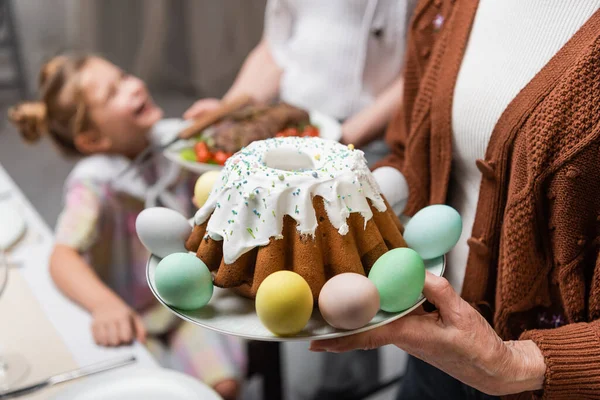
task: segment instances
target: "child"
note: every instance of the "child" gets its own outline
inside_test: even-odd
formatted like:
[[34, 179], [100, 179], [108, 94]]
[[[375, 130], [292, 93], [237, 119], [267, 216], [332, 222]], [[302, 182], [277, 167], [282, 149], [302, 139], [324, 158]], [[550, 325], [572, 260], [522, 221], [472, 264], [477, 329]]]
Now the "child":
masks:
[[[133, 159], [152, 142], [168, 139], [184, 126], [182, 120], [161, 120], [163, 113], [154, 103], [144, 83], [137, 78], [127, 74], [111, 63], [97, 56], [57, 56], [44, 66], [40, 74], [41, 102], [20, 104], [9, 111], [9, 117], [28, 142], [35, 142], [45, 132], [65, 155], [82, 157], [65, 183], [65, 205], [56, 225], [56, 243], [50, 262], [51, 275], [57, 286], [68, 296], [93, 314], [92, 333], [97, 344], [105, 346], [116, 346], [136, 340], [147, 343], [149, 349], [163, 362], [204, 380], [226, 399], [235, 398], [239, 385], [237, 381], [244, 358], [240, 342], [178, 320], [154, 300], [145, 281], [145, 267], [148, 255], [135, 234], [135, 218], [143, 208], [145, 196], [149, 189], [165, 172], [162, 158], [145, 168], [130, 168]], [[165, 204], [190, 206], [188, 195], [182, 200], [163, 192], [159, 198]]]

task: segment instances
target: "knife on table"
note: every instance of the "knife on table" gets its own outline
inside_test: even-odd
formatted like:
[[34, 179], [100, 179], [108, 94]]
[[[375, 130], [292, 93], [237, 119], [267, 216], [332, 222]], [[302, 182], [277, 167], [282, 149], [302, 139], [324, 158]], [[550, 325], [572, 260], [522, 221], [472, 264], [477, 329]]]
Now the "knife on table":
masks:
[[99, 363], [60, 374], [52, 376], [42, 381], [19, 388], [3, 392], [0, 392], [0, 399], [2, 400], [15, 398], [29, 394], [37, 391], [46, 388], [62, 383], [83, 377], [102, 372], [130, 364], [136, 361], [136, 356], [128, 356], [128, 357]]

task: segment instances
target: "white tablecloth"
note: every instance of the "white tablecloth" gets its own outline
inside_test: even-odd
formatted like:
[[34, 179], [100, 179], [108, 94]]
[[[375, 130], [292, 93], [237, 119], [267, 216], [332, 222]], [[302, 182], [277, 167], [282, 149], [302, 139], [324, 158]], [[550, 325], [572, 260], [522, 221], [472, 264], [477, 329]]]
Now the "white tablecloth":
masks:
[[[142, 345], [138, 343], [117, 348], [107, 348], [98, 346], [94, 343], [90, 329], [91, 319], [87, 312], [62, 295], [54, 285], [49, 273], [48, 262], [53, 246], [53, 236], [52, 232], [0, 164], [0, 201], [8, 202], [20, 212], [26, 220], [27, 231], [23, 239], [9, 254], [9, 261], [19, 266], [11, 268], [7, 289], [0, 299], [0, 354], [4, 351], [25, 353], [31, 366], [31, 371], [26, 382], [30, 382], [47, 377], [40, 374], [63, 372], [64, 365], [83, 366], [114, 358], [132, 354], [137, 357], [137, 367], [158, 367], [157, 363]], [[29, 348], [43, 346], [46, 340], [57, 348], [55, 352], [27, 352]]]

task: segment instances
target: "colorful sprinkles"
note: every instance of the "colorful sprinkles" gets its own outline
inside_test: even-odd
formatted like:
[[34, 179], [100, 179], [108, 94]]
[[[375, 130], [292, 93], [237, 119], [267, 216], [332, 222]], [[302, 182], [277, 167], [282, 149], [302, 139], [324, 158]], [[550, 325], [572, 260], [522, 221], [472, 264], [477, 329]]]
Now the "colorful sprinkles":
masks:
[[[353, 212], [365, 213], [365, 198], [369, 198], [377, 209], [385, 209], [385, 205], [376, 187], [372, 182], [363, 152], [355, 149], [352, 144], [345, 146], [333, 141], [316, 138], [285, 137], [254, 142], [233, 156], [224, 169], [219, 187], [215, 187], [208, 200], [196, 215], [196, 224], [202, 224], [210, 217], [207, 234], [218, 234], [228, 243], [223, 245], [223, 256], [227, 263], [233, 262], [250, 247], [244, 243], [251, 239], [268, 240], [271, 236], [280, 237], [282, 233], [272, 230], [282, 228], [281, 219], [286, 215], [290, 215], [297, 221], [299, 230], [305, 231], [310, 220], [311, 207], [307, 210], [305, 205], [310, 203], [313, 196], [318, 195], [323, 197], [328, 215], [337, 215], [346, 218]], [[271, 168], [265, 164], [264, 153], [280, 148], [291, 148], [298, 153], [308, 155], [312, 166], [293, 170]], [[268, 212], [275, 218], [266, 222]], [[342, 224], [344, 219], [334, 218], [338, 222]], [[244, 229], [248, 235], [242, 234]], [[262, 227], [259, 232], [258, 224]]]

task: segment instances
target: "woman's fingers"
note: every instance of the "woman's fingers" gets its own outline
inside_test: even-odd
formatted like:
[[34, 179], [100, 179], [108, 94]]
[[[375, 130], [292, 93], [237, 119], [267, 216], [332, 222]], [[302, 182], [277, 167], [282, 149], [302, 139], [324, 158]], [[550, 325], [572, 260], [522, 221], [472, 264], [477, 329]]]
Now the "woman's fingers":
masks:
[[452, 320], [460, 317], [459, 311], [462, 300], [446, 279], [427, 273], [423, 292], [426, 298], [438, 308], [439, 313], [426, 314], [421, 306], [416, 309], [408, 315], [382, 327], [358, 334], [335, 339], [311, 342], [310, 350], [318, 351], [342, 352], [357, 349], [373, 349], [389, 344], [395, 344], [402, 348], [418, 348], [426, 338], [440, 334], [438, 322], [440, 317]]
[[378, 348], [390, 344], [398, 344], [404, 342], [414, 342], [416, 336], [423, 337], [427, 335], [427, 327], [430, 323], [430, 319], [427, 315], [421, 316], [411, 314], [378, 328], [357, 334], [339, 338], [312, 342], [310, 348], [311, 351], [343, 352], [356, 349], [360, 349], [364, 350]]
[[407, 316], [416, 316], [426, 314], [428, 314], [423, 307], [423, 305], [420, 305], [414, 310], [410, 312]]
[[183, 115], [184, 119], [192, 119], [200, 117], [204, 113], [215, 109], [219, 107], [221, 102], [217, 99], [207, 98], [209, 99], [202, 99], [195, 102]]
[[391, 343], [391, 340], [393, 336], [386, 326], [365, 332], [340, 338], [311, 342], [310, 350], [316, 352], [325, 351], [337, 353], [357, 349], [367, 350], [377, 348]]
[[196, 101], [183, 115], [184, 119], [190, 119], [197, 118], [202, 112], [202, 105], [197, 102]]
[[[394, 344], [403, 349], [421, 347], [422, 343], [432, 338], [432, 335], [439, 333], [440, 326], [438, 325], [439, 313], [427, 313], [421, 305], [409, 314], [395, 321], [378, 328], [358, 334], [335, 339], [311, 342], [310, 350], [315, 351], [343, 352], [355, 349], [371, 349], [390, 344]], [[460, 298], [452, 289], [445, 279], [429, 274], [426, 279], [424, 293], [439, 303], [453, 296]]]

